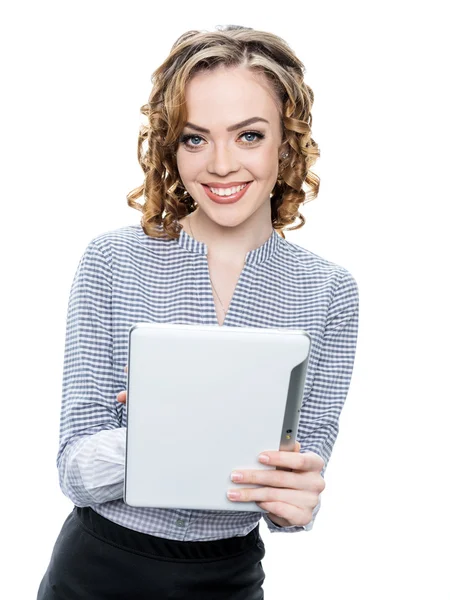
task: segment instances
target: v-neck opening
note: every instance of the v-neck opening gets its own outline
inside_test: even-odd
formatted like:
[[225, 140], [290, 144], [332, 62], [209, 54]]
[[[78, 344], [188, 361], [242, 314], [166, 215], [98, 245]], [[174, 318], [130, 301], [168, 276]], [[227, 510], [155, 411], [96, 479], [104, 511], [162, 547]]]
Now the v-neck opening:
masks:
[[193, 277], [193, 281], [199, 301], [200, 317], [203, 324], [213, 324], [219, 327], [232, 326], [238, 326], [243, 323], [245, 310], [251, 295], [255, 269], [272, 259], [275, 254], [280, 250], [283, 240], [273, 227], [272, 232], [265, 242], [258, 247], [247, 252], [242, 268], [222, 324], [219, 323], [214, 297], [214, 293], [210, 275], [208, 257], [208, 249], [207, 245], [191, 236], [185, 229], [181, 228], [178, 239], [174, 241], [191, 255], [191, 261]]
[[[224, 316], [223, 324], [220, 324], [217, 315], [216, 305], [214, 299], [214, 289], [211, 282], [211, 274], [209, 268], [209, 264], [206, 256], [206, 262], [208, 273], [209, 280], [211, 284], [211, 299], [214, 309], [214, 314], [216, 323], [220, 328], [227, 325], [228, 316], [236, 303], [236, 297], [239, 293], [240, 289], [240, 284], [243, 277], [244, 272], [248, 266], [245, 262], [240, 272], [239, 277], [234, 288], [232, 296], [229, 303], [228, 308]], [[221, 302], [219, 299], [219, 303], [221, 306]]]

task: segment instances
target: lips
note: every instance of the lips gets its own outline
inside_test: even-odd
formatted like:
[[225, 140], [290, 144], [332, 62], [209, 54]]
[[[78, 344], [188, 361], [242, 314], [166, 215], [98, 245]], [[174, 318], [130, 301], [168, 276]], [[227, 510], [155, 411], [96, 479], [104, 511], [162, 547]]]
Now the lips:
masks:
[[245, 187], [241, 190], [233, 194], [229, 195], [221, 196], [212, 192], [208, 185], [202, 184], [202, 185], [208, 197], [215, 202], [221, 204], [228, 204], [236, 202], [245, 194], [247, 190], [251, 186], [252, 181], [246, 183]]

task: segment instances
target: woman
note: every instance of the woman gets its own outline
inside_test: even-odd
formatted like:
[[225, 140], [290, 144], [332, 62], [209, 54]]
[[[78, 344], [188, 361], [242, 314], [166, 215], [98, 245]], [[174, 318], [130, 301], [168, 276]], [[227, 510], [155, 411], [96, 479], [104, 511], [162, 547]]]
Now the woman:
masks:
[[[150, 102], [140, 109], [149, 119], [139, 134], [138, 157], [145, 174], [145, 183], [128, 195], [129, 205], [143, 212], [141, 223], [99, 235], [89, 243], [79, 263], [70, 294], [67, 323], [59, 451], [57, 461], [61, 490], [76, 505], [63, 525], [38, 592], [38, 600], [54, 598], [132, 598], [263, 599], [264, 573], [261, 562], [266, 552], [258, 529], [261, 515], [272, 532], [295, 532], [311, 530], [325, 485], [323, 477], [337, 434], [339, 418], [351, 380], [358, 327], [358, 285], [345, 268], [285, 240], [283, 230], [300, 218], [295, 230], [306, 222], [298, 210], [307, 198], [302, 184], [310, 185], [310, 200], [318, 195], [319, 179], [310, 170], [320, 153], [311, 135], [313, 92], [303, 81], [304, 67], [287, 44], [276, 35], [242, 27], [227, 27], [214, 33], [189, 31], [176, 41], [167, 60], [154, 72]], [[289, 470], [244, 472], [240, 501], [254, 501], [267, 512], [189, 510], [130, 507], [123, 502], [125, 439], [127, 420], [125, 369], [129, 327], [142, 320], [227, 326], [296, 327], [310, 332], [312, 344], [295, 452], [267, 452], [269, 463]], [[245, 488], [248, 482], [263, 484], [257, 488]], [[174, 373], [177, 360], [187, 360], [174, 352]], [[143, 206], [135, 200], [143, 194]]]

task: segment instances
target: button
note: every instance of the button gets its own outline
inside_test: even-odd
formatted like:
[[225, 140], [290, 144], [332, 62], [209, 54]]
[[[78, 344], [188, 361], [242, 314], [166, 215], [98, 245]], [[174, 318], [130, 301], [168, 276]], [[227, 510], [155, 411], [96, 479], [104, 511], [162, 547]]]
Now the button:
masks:
[[177, 519], [176, 524], [180, 527], [184, 527], [185, 525], [185, 521], [182, 519]]

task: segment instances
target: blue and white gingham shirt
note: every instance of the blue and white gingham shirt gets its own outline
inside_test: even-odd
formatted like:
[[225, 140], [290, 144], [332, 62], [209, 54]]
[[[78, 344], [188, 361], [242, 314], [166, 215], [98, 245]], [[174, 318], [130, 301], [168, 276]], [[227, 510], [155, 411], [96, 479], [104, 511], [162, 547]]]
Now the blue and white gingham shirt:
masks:
[[[127, 528], [161, 537], [182, 541], [203, 541], [247, 535], [263, 517], [271, 532], [294, 532], [311, 529], [320, 506], [320, 499], [307, 526], [279, 527], [261, 512], [150, 508], [130, 507], [123, 502], [127, 407], [117, 401], [117, 394], [126, 388], [126, 371], [129, 328], [137, 322], [151, 322], [218, 325], [209, 274], [206, 245], [192, 237], [182, 228], [178, 240], [150, 238], [139, 224], [123, 227], [97, 236], [89, 242], [79, 262], [70, 291], [67, 318], [57, 465], [61, 490], [76, 506], [91, 506], [97, 513]], [[357, 283], [348, 270], [284, 239], [273, 229], [270, 237], [259, 247], [249, 251], [223, 325], [233, 326], [301, 328], [311, 334], [312, 342], [297, 439], [301, 444], [301, 452], [312, 451], [324, 458], [323, 477], [338, 433], [338, 422], [350, 385], [357, 342], [359, 299]]]

